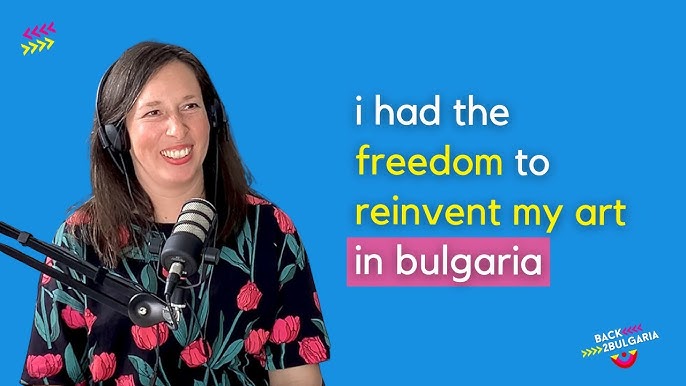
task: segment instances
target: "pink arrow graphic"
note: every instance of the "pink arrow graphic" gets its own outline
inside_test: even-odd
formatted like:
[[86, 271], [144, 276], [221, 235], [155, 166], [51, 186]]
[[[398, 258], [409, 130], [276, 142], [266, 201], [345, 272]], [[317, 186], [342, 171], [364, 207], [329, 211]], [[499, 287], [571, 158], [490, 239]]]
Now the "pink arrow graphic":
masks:
[[55, 21], [51, 22], [47, 28], [50, 31], [54, 33], [56, 33], [56, 30], [53, 28], [54, 22]]
[[621, 330], [622, 335], [630, 335], [636, 333], [640, 331], [644, 331], [642, 329], [642, 324], [638, 324], [640, 325], [637, 325], [626, 327]]
[[40, 29], [40, 31], [42, 34], [47, 36], [48, 34], [45, 30], [45, 29], [47, 25], [48, 24], [43, 24], [43, 25]]
[[33, 30], [32, 32], [32, 36], [33, 35], [37, 37], [40, 37], [40, 34], [37, 33], [38, 27], [37, 25]]
[[32, 37], [30, 35], [31, 28], [29, 28], [31, 27], [27, 28], [23, 35], [21, 36], [23, 36], [29, 40], [32, 40]]

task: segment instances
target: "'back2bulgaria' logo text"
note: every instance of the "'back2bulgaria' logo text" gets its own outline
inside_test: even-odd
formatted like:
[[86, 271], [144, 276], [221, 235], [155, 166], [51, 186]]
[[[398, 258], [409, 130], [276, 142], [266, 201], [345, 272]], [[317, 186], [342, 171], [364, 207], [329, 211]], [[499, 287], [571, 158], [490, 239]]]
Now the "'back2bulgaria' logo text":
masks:
[[581, 350], [582, 354], [584, 358], [604, 353], [610, 353], [610, 360], [617, 366], [625, 369], [633, 366], [638, 357], [638, 351], [635, 346], [644, 342], [659, 339], [659, 336], [655, 330], [644, 330], [641, 323], [630, 327], [620, 328], [611, 330], [594, 335], [596, 346]]

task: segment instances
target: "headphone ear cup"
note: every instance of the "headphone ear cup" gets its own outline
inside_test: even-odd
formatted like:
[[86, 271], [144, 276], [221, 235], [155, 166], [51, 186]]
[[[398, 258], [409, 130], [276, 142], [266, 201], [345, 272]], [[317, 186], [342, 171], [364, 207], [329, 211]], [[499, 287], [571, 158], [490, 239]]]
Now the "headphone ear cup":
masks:
[[111, 124], [105, 124], [105, 132], [108, 142], [114, 151], [120, 152], [124, 152], [128, 150], [128, 144], [125, 131], [122, 126]]
[[211, 107], [210, 108], [210, 115], [209, 119], [212, 127], [218, 137], [220, 141], [224, 141], [228, 140], [227, 136], [222, 130], [228, 130], [228, 127], [226, 127], [226, 117], [223, 104], [218, 98], [215, 98]]
[[210, 125], [211, 130], [213, 131], [217, 131], [218, 129], [219, 124], [217, 111], [216, 106], [216, 102], [209, 107], [208, 112], [208, 118]]

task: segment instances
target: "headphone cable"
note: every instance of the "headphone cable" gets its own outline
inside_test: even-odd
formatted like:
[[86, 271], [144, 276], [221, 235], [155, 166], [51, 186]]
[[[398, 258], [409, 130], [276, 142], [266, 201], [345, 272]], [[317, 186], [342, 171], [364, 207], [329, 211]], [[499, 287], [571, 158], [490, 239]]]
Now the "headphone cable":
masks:
[[155, 365], [153, 369], [152, 374], [151, 380], [149, 386], [154, 386], [157, 380], [157, 374], [159, 366], [160, 358], [160, 336], [159, 325], [154, 326], [156, 337], [155, 354], [156, 352], [155, 359]]

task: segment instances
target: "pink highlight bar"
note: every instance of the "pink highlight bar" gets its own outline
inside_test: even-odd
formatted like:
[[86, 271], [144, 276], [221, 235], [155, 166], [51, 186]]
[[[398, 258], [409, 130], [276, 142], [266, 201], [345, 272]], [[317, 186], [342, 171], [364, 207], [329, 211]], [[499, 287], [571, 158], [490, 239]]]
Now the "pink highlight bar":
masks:
[[534, 237], [472, 238], [435, 238], [431, 237], [387, 238], [352, 237], [347, 239], [347, 285], [351, 287], [390, 287], [394, 286], [407, 287], [442, 287], [455, 286], [488, 287], [550, 287], [550, 238]]

